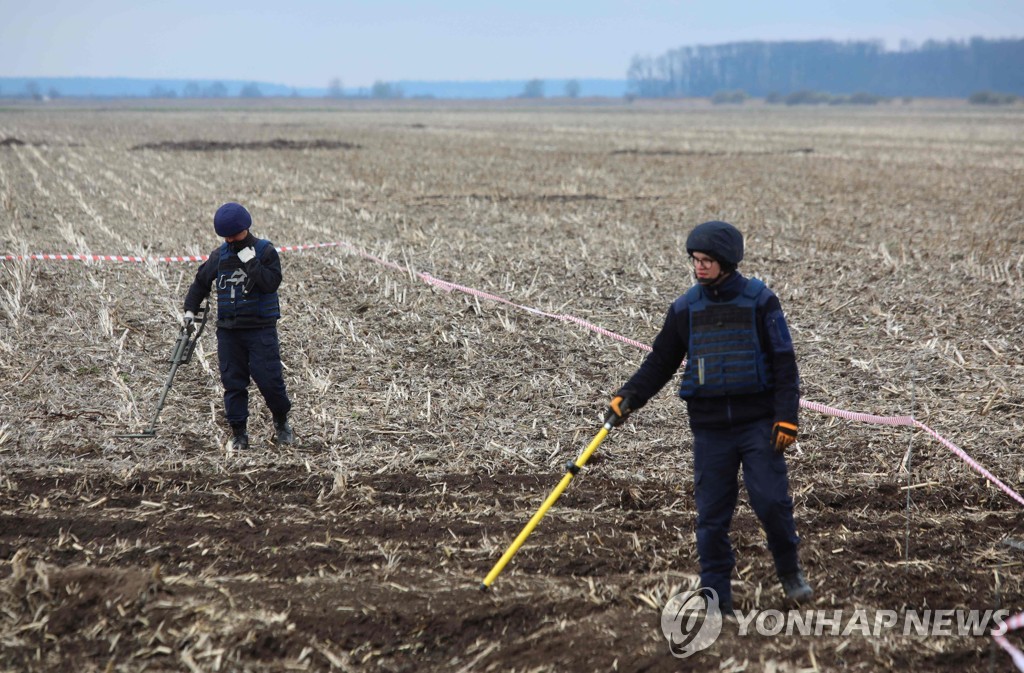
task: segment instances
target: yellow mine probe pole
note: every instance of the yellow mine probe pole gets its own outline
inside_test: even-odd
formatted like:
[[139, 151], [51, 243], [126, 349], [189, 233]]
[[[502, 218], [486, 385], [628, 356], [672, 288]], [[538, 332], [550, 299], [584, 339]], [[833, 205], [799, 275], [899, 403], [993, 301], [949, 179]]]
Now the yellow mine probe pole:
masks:
[[550, 508], [567, 488], [572, 479], [586, 463], [594, 452], [601, 444], [613, 426], [611, 419], [606, 419], [603, 427], [577, 459], [574, 463], [567, 463], [567, 472], [555, 488], [498, 561], [480, 585], [481, 591], [486, 591], [492, 584]]

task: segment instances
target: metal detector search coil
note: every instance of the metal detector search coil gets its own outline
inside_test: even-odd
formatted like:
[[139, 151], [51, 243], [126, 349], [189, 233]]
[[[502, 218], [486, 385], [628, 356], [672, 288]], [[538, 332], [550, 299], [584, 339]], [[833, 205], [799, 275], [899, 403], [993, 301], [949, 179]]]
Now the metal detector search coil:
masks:
[[148, 427], [140, 433], [127, 433], [115, 434], [115, 438], [152, 438], [156, 436], [156, 424], [165, 402], [177, 370], [181, 366], [190, 362], [196, 346], [208, 320], [209, 310], [207, 301], [199, 310], [194, 321], [182, 326], [180, 330], [168, 361], [171, 365], [168, 377], [159, 397], [155, 412]]

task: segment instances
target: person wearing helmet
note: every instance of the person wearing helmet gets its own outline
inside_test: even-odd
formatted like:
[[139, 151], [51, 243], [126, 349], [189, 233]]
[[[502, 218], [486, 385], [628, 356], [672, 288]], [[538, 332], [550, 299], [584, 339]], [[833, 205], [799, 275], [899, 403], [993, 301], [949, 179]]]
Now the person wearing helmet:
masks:
[[796, 440], [798, 431], [799, 377], [793, 344], [779, 300], [760, 279], [745, 277], [736, 270], [743, 257], [743, 236], [737, 228], [727, 222], [713, 221], [700, 224], [689, 233], [686, 245], [696, 284], [673, 302], [650, 353], [632, 377], [615, 393], [608, 410], [615, 426], [641, 407], [673, 377], [683, 360], [687, 358], [678, 393], [686, 403], [694, 442], [694, 489], [697, 512], [696, 534], [702, 586], [716, 590], [724, 614], [732, 615], [731, 577], [736, 562], [728, 534], [738, 497], [738, 474], [740, 467], [751, 504], [764, 529], [780, 582], [788, 600], [806, 604], [813, 596], [799, 563], [797, 536], [788, 482], [785, 449]]
[[282, 270], [278, 253], [269, 241], [257, 238], [250, 233], [253, 218], [242, 205], [233, 202], [222, 205], [214, 216], [214, 231], [225, 240], [199, 268], [184, 300], [186, 325], [192, 320], [215, 283], [217, 288], [217, 332], [219, 368], [224, 391], [225, 416], [232, 430], [231, 447], [236, 450], [248, 449], [249, 443], [247, 430], [249, 386], [251, 381], [255, 382], [273, 416], [274, 429], [273, 442], [292, 445], [295, 437], [287, 418], [291, 407], [283, 376], [277, 325], [281, 310], [277, 292], [282, 280]]

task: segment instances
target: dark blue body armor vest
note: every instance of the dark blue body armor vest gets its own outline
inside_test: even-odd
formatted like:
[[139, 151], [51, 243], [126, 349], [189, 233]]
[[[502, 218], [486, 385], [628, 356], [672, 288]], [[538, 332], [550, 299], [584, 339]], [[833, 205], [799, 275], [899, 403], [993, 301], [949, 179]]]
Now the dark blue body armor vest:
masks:
[[[253, 283], [246, 273], [243, 264], [227, 243], [220, 247], [218, 271], [216, 282], [218, 302], [218, 321], [248, 317], [269, 318], [280, 318], [280, 307], [277, 293], [261, 293], [253, 287]], [[255, 250], [257, 258], [261, 258], [270, 242], [262, 239], [256, 239]]]
[[757, 328], [757, 311], [758, 297], [765, 289], [765, 284], [758, 279], [750, 278], [742, 292], [730, 301], [714, 302], [708, 300], [699, 286], [695, 286], [675, 301], [684, 302], [689, 312], [689, 340], [687, 362], [680, 385], [679, 394], [682, 399], [759, 393], [771, 389], [773, 383], [767, 357], [762, 348]]

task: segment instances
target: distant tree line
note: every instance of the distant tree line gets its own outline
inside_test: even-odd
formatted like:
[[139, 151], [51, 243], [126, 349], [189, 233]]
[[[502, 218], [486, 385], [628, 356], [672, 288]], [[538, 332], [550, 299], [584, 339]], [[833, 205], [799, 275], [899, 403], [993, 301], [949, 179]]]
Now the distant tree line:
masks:
[[[339, 99], [350, 97], [356, 98], [391, 99], [401, 99], [406, 97], [406, 93], [400, 84], [378, 80], [374, 82], [368, 91], [362, 90], [349, 94], [345, 93], [340, 79], [335, 78], [329, 81], [326, 97]], [[527, 99], [541, 99], [546, 97], [546, 88], [544, 79], [535, 78], [526, 82], [522, 91], [517, 97]], [[578, 80], [572, 79], [565, 82], [563, 95], [568, 98], [576, 98], [580, 96], [581, 86]], [[418, 95], [413, 98], [434, 98], [430, 95]]]
[[[218, 81], [206, 86], [201, 86], [195, 82], [189, 82], [182, 88], [181, 97], [190, 99], [201, 98], [225, 98], [229, 96], [228, 89], [226, 85]], [[254, 82], [243, 84], [237, 96], [243, 98], [260, 98], [264, 95], [258, 84]], [[175, 89], [157, 84], [150, 90], [149, 98], [176, 98], [180, 95]], [[298, 92], [292, 89], [291, 97], [298, 97]]]
[[634, 56], [627, 74], [630, 95], [642, 97], [709, 97], [721, 92], [741, 92], [755, 97], [785, 96], [802, 91], [815, 91], [843, 94], [866, 92], [879, 96], [906, 97], [967, 97], [982, 91], [1024, 96], [1024, 39], [993, 40], [974, 38], [967, 41], [928, 41], [916, 48], [905, 45], [900, 51], [886, 51], [881, 41], [832, 41], [744, 42], [710, 46], [681, 47], [656, 57]]
[[20, 94], [15, 93], [11, 97], [19, 97], [30, 98], [37, 101], [42, 101], [60, 98], [62, 94], [55, 88], [51, 86], [44, 95], [39, 84], [33, 81], [29, 81], [25, 86], [24, 92]]
[[[222, 83], [218, 81], [202, 87], [198, 82], [189, 82], [183, 86], [180, 96], [183, 98], [223, 98], [228, 96], [228, 88]], [[176, 90], [165, 86], [158, 85], [153, 87], [150, 93], [150, 97], [155, 98], [175, 98], [179, 95]]]

